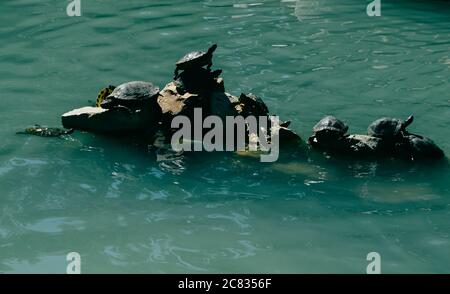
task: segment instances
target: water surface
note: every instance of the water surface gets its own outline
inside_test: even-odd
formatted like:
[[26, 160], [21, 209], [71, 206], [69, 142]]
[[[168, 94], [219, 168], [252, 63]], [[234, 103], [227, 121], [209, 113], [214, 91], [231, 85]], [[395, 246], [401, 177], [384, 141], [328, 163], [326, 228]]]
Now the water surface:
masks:
[[182, 0], [82, 1], [82, 17], [68, 18], [64, 1], [3, 0], [0, 11], [0, 116], [0, 273], [65, 273], [67, 252], [76, 251], [82, 255], [82, 272], [171, 273], [256, 272], [295, 273], [365, 273], [367, 252], [376, 251], [382, 255], [382, 271], [386, 273], [450, 273], [450, 170], [447, 164], [413, 164], [397, 162], [360, 162], [306, 155], [299, 151], [285, 152], [279, 162], [272, 164], [259, 163], [258, 159], [230, 154], [196, 154], [186, 157], [163, 160], [154, 152], [125, 141], [79, 132], [63, 139], [17, 136], [15, 132], [35, 123], [58, 126], [61, 114], [73, 108], [86, 105], [102, 87], [132, 80], [149, 80], [163, 87], [172, 77], [174, 62], [189, 50], [206, 48], [216, 41], [215, 67], [223, 69], [227, 91], [236, 95], [251, 91], [261, 96], [273, 112], [292, 121], [292, 127], [304, 138], [309, 136], [312, 127], [323, 115], [332, 114], [348, 122], [351, 132], [364, 132], [371, 121], [382, 116], [406, 117], [413, 112], [417, 118], [411, 130], [429, 136], [450, 154], [449, 122], [450, 112], [450, 5], [439, 1], [383, 1], [382, 18], [369, 18], [365, 12], [367, 0], [191, 1]]

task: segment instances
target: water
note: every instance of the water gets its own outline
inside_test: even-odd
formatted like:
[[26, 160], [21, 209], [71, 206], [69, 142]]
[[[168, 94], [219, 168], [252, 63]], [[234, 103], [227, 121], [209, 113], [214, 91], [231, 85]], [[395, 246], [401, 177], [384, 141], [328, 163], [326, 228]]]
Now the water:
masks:
[[363, 132], [371, 121], [382, 116], [405, 117], [414, 112], [417, 120], [410, 130], [428, 135], [449, 154], [450, 5], [439, 1], [383, 1], [381, 18], [369, 18], [365, 13], [367, 1], [350, 0], [248, 1], [143, 1], [82, 1], [82, 18], [68, 18], [64, 1], [3, 0], [1, 4], [0, 106], [0, 271], [9, 273], [66, 272], [66, 254], [74, 250], [81, 254], [83, 272], [174, 273], [255, 272], [294, 273], [364, 273], [367, 265], [366, 256], [371, 251], [380, 252], [382, 259], [382, 271], [386, 273], [450, 273], [450, 227], [449, 168], [447, 164], [419, 165], [395, 162], [352, 162], [287, 151], [276, 164], [259, 163], [258, 159], [230, 154], [200, 154], [157, 162], [155, 154], [131, 143], [86, 133], [76, 133], [64, 139], [17, 136], [15, 132], [35, 123], [58, 126], [61, 114], [73, 108], [83, 106], [95, 97], [100, 87], [132, 80], [150, 80], [162, 86], [171, 79], [174, 62], [188, 50], [205, 48], [213, 42], [220, 44], [215, 56], [215, 66], [223, 69], [227, 91], [236, 94], [249, 91], [262, 95], [272, 112], [292, 121], [293, 128], [305, 138], [315, 123], [325, 114], [333, 114], [349, 123], [351, 133]]

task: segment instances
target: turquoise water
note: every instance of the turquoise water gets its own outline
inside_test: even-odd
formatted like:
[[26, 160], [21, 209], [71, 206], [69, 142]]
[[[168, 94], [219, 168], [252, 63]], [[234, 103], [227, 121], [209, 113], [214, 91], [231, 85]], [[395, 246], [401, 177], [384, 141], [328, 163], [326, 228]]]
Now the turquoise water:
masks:
[[272, 164], [262, 163], [256, 158], [227, 154], [198, 154], [170, 159], [164, 158], [130, 142], [79, 132], [63, 139], [18, 136], [15, 132], [35, 123], [59, 127], [61, 113], [87, 104], [103, 86], [134, 80], [150, 80], [162, 87], [171, 79], [174, 62], [188, 51], [205, 48], [215, 41], [220, 45], [215, 55], [215, 66], [223, 69], [227, 91], [236, 94], [250, 91], [261, 95], [273, 112], [292, 121], [292, 128], [306, 138], [314, 124], [324, 115], [333, 114], [350, 123], [350, 132], [364, 132], [370, 122], [381, 116], [405, 117], [413, 112], [417, 120], [410, 130], [429, 136], [450, 155], [449, 119], [450, 115], [450, 7], [448, 1], [382, 1], [382, 18], [369, 18], [365, 12], [367, 1], [355, 0], [213, 1], [143, 1], [82, 1], [82, 17], [67, 17], [65, 1], [3, 0], [0, 5], [0, 116], [0, 273], [66, 273], [66, 254], [72, 251], [80, 252], [82, 273], [204, 273], [227, 272], [302, 273], [366, 273], [366, 255], [373, 251], [381, 253], [383, 273], [450, 273], [450, 170], [447, 163], [417, 165], [398, 162], [360, 162], [306, 155], [301, 151], [284, 152], [279, 162]]

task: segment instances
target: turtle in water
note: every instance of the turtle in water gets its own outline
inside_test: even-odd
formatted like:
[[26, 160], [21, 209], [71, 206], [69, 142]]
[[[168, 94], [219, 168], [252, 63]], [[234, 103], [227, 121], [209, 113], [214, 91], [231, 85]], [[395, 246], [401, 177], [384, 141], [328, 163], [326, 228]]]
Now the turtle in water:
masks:
[[394, 143], [399, 140], [404, 136], [408, 134], [406, 130], [407, 127], [412, 124], [414, 118], [411, 114], [405, 121], [395, 118], [381, 118], [375, 121], [369, 125], [368, 130], [368, 135], [371, 136], [376, 137], [381, 139], [387, 143]]
[[23, 131], [17, 132], [17, 134], [22, 134], [33, 135], [43, 137], [60, 137], [64, 135], [68, 135], [74, 132], [74, 129], [68, 129], [56, 128], [44, 127], [39, 125], [35, 125], [35, 126], [27, 128]]
[[[128, 82], [118, 86], [113, 89], [113, 85], [103, 90], [105, 94], [112, 90], [112, 92], [108, 96], [100, 98], [102, 99], [98, 106], [107, 109], [116, 108], [123, 108], [128, 109], [131, 113], [135, 110], [140, 110], [144, 108], [147, 104], [152, 102], [156, 103], [156, 99], [159, 94], [160, 89], [156, 86], [149, 82], [137, 81]], [[98, 94], [101, 95], [102, 93]]]
[[206, 52], [202, 51], [197, 51], [191, 52], [187, 54], [176, 63], [176, 68], [174, 72], [174, 81], [178, 78], [180, 70], [187, 70], [191, 69], [200, 68], [207, 66], [207, 70], [210, 71], [212, 64], [212, 59], [214, 51], [217, 49], [217, 44], [213, 44]]
[[[348, 130], [348, 126], [342, 121], [338, 119], [333, 116], [326, 116], [317, 123], [313, 128], [314, 135], [309, 138], [308, 141], [309, 144], [314, 147], [327, 147], [328, 144], [333, 144], [339, 139], [344, 137]], [[328, 146], [332, 148], [332, 145]]]
[[383, 152], [386, 152], [398, 158], [404, 158], [409, 160], [426, 159], [439, 159], [445, 156], [443, 151], [430, 139], [422, 136], [410, 133], [405, 129], [412, 124], [414, 118], [411, 114], [405, 121], [395, 118], [382, 118], [377, 120], [370, 125], [368, 129], [368, 135], [379, 138], [383, 148]]

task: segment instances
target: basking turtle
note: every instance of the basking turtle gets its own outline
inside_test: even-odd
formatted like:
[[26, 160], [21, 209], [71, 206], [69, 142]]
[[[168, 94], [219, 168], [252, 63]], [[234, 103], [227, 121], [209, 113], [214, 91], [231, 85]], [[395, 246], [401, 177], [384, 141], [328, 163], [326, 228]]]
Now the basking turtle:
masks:
[[197, 51], [191, 52], [187, 54], [176, 63], [176, 68], [174, 74], [174, 79], [178, 79], [178, 74], [180, 70], [185, 70], [189, 69], [202, 67], [207, 66], [208, 72], [212, 66], [212, 59], [214, 51], [217, 49], [217, 44], [213, 44], [206, 52], [202, 51]]
[[380, 138], [387, 141], [394, 142], [403, 136], [408, 134], [405, 129], [413, 122], [414, 118], [411, 114], [405, 121], [395, 118], [381, 118], [375, 121], [369, 125], [368, 130], [368, 135]]
[[61, 136], [70, 134], [74, 132], [74, 129], [70, 129], [54, 128], [45, 127], [38, 125], [33, 126], [35, 127], [30, 127], [25, 129], [25, 131], [17, 132], [17, 134], [23, 134], [39, 136], [44, 137], [59, 137]]
[[159, 94], [160, 89], [156, 86], [149, 82], [135, 81], [131, 82], [125, 83], [115, 88], [108, 96], [104, 98], [100, 104], [100, 107], [107, 109], [110, 109], [116, 107], [121, 107], [126, 108], [131, 111], [138, 109], [142, 109], [147, 103], [152, 102], [156, 103], [156, 98]]
[[316, 124], [313, 128], [314, 135], [309, 138], [308, 141], [312, 146], [325, 144], [330, 143], [334, 143], [338, 139], [344, 137], [348, 130], [348, 126], [342, 121], [332, 116], [326, 116]]

